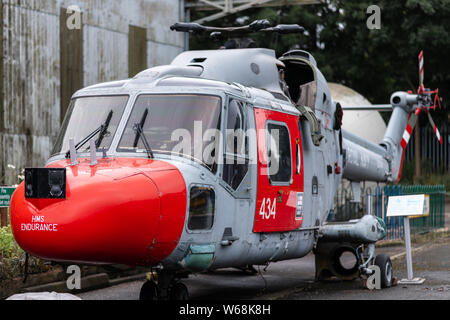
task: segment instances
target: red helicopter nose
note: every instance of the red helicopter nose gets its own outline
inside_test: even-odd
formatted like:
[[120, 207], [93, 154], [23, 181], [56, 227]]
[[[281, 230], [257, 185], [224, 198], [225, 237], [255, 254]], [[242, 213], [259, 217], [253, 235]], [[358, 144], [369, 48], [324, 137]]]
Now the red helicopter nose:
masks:
[[[87, 160], [76, 166], [66, 168], [66, 200], [26, 199], [24, 182], [14, 193], [11, 203], [11, 222], [15, 239], [22, 248], [31, 254], [48, 260], [84, 263], [117, 263], [131, 265], [153, 265], [167, 257], [175, 248], [181, 236], [184, 225], [187, 199], [185, 182], [180, 172], [170, 164], [160, 161], [128, 159], [101, 162], [96, 167], [90, 167]], [[51, 167], [66, 167], [67, 161], [51, 164]]]

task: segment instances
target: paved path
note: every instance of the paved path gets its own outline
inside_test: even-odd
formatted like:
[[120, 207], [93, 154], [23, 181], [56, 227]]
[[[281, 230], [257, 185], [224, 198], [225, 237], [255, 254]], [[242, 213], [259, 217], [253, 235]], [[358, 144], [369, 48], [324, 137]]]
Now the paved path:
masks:
[[[196, 300], [258, 299], [298, 299], [369, 300], [374, 299], [385, 300], [434, 299], [450, 300], [450, 238], [438, 239], [431, 245], [420, 245], [421, 250], [413, 254], [414, 270], [414, 276], [424, 277], [427, 281], [421, 286], [398, 286], [379, 291], [371, 291], [361, 288], [361, 281], [343, 282], [339, 281], [318, 283], [314, 281], [314, 256], [311, 254], [301, 259], [280, 262], [271, 264], [265, 272], [260, 267], [260, 274], [254, 275], [247, 275], [235, 269], [222, 269], [208, 274], [194, 275], [184, 281], [190, 290], [191, 299]], [[83, 299], [92, 300], [137, 300], [142, 281], [136, 281], [78, 295]], [[406, 266], [404, 262], [405, 258], [401, 257], [394, 261], [394, 275], [400, 279], [406, 278]], [[392, 256], [404, 252], [404, 247], [377, 248], [378, 253], [388, 253]]]
[[[446, 239], [448, 241], [437, 244], [413, 254], [413, 265], [414, 277], [421, 277], [426, 279], [425, 283], [421, 285], [400, 285], [379, 291], [360, 290], [360, 285], [357, 281], [346, 283], [338, 282], [321, 284], [315, 283], [311, 285], [298, 288], [278, 298], [294, 300], [322, 299], [337, 300], [441, 300], [450, 300], [450, 239]], [[394, 275], [400, 279], [407, 278], [405, 258], [403, 257], [394, 261]]]

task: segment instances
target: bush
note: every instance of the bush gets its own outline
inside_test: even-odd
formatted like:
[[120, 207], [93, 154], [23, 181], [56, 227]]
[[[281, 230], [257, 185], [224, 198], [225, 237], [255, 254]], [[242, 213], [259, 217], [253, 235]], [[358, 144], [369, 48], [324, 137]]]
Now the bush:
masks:
[[[23, 276], [24, 269], [26, 258], [26, 254], [15, 241], [11, 228], [12, 227], [4, 227], [0, 229], [0, 281]], [[28, 274], [34, 274], [48, 271], [49, 267], [41, 260], [35, 257], [29, 256], [28, 267]]]
[[5, 258], [10, 259], [19, 256], [23, 251], [16, 243], [10, 226], [6, 227], [0, 228], [0, 258]]

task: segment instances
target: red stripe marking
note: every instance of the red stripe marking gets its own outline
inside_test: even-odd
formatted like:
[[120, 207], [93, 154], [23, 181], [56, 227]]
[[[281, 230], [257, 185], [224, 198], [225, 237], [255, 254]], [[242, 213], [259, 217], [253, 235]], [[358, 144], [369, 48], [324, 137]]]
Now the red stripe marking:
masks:
[[407, 143], [404, 139], [402, 139], [401, 144], [402, 148], [405, 149], [406, 149]]
[[439, 131], [436, 126], [435, 124], [434, 126], [434, 130], [437, 137], [441, 145], [443, 144], [443, 141]]
[[408, 122], [406, 129], [407, 132], [411, 135], [413, 129], [409, 123]]
[[403, 166], [405, 154], [405, 149], [404, 147], [402, 154], [399, 170], [398, 175], [396, 182], [398, 183], [401, 180], [402, 176]]

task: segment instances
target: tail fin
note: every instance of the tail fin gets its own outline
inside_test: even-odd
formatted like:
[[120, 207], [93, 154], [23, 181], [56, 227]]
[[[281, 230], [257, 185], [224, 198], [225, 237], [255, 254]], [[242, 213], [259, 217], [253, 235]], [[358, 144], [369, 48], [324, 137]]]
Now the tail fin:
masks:
[[386, 150], [387, 160], [389, 164], [390, 172], [390, 176], [388, 180], [393, 181], [399, 181], [401, 177], [405, 150], [407, 146], [414, 128], [418, 119], [415, 109], [411, 104], [415, 104], [417, 100], [411, 95], [405, 92], [395, 92], [391, 98], [391, 103], [393, 107], [393, 112], [388, 125], [385, 135], [381, 144]]

